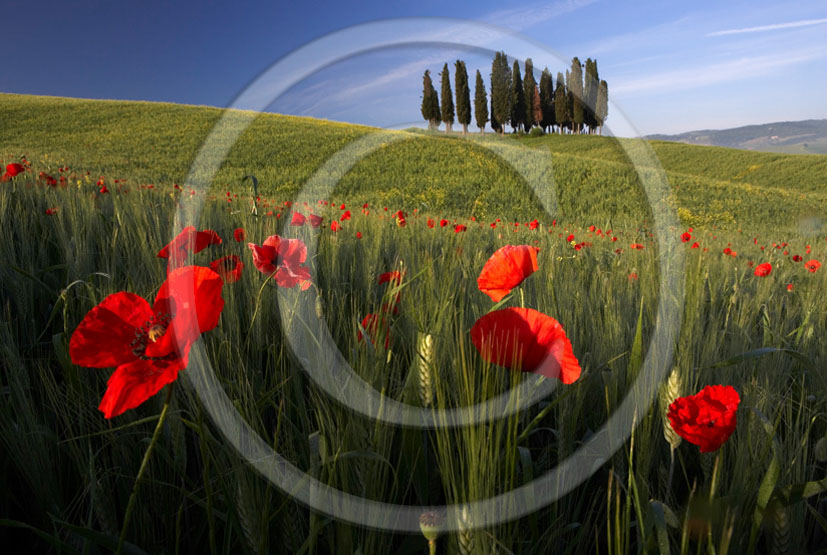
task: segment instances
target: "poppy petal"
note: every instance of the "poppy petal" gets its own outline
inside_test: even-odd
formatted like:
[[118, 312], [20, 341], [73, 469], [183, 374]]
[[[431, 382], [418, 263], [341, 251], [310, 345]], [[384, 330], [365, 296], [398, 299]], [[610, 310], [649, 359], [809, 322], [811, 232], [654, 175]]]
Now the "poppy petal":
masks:
[[582, 370], [560, 323], [551, 317], [529, 308], [507, 308], [488, 313], [477, 320], [471, 330], [471, 339], [477, 349], [485, 360], [506, 367], [539, 374], [551, 378], [556, 378], [566, 384], [574, 383], [579, 377]]
[[497, 250], [488, 260], [484, 266], [477, 280], [478, 288], [495, 302], [499, 302], [504, 297], [515, 287], [538, 269], [537, 254], [540, 248], [526, 245], [507, 245]]
[[73, 363], [79, 366], [101, 368], [113, 367], [136, 360], [131, 343], [135, 338], [137, 330], [152, 318], [153, 313], [148, 302], [137, 295], [126, 292], [120, 292], [108, 296], [99, 304], [88, 312], [72, 335], [70, 342], [70, 356]]
[[135, 408], [154, 395], [167, 384], [171, 383], [177, 379], [178, 372], [186, 366], [185, 360], [176, 357], [165, 361], [139, 359], [118, 367], [109, 378], [107, 389], [98, 408], [103, 412], [106, 418], [117, 416], [130, 409]]

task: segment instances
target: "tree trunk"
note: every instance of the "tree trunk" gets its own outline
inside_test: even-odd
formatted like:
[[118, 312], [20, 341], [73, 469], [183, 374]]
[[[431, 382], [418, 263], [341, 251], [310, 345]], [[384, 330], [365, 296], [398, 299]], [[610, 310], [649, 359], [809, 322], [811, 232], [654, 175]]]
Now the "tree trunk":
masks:
[[463, 129], [463, 135], [467, 135], [467, 124], [463, 123], [462, 125]]

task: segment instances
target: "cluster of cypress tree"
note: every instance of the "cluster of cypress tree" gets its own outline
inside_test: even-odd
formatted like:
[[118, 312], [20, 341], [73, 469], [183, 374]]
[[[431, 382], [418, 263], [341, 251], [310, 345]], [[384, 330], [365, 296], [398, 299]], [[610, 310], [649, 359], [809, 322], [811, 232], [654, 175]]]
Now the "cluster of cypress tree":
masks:
[[[517, 60], [510, 69], [505, 52], [497, 52], [493, 60], [490, 76], [490, 110], [482, 74], [477, 69], [474, 99], [474, 114], [476, 123], [483, 134], [488, 122], [495, 132], [505, 133], [505, 123], [512, 127], [513, 133], [522, 130], [528, 132], [535, 126], [541, 127], [545, 132], [602, 134], [602, 127], [608, 115], [608, 87], [606, 81], [599, 79], [596, 60], [588, 58], [584, 66], [575, 56], [565, 74], [558, 72], [555, 80], [547, 66], [541, 73], [539, 85], [535, 79], [532, 59], [525, 59], [523, 79]], [[446, 123], [446, 131], [450, 132], [455, 119], [462, 125], [464, 135], [471, 120], [470, 90], [465, 62], [458, 59], [455, 64], [456, 104], [453, 100], [448, 63], [445, 64], [441, 73], [441, 105], [428, 70], [424, 73], [421, 111], [431, 130], [437, 129], [442, 121]]]

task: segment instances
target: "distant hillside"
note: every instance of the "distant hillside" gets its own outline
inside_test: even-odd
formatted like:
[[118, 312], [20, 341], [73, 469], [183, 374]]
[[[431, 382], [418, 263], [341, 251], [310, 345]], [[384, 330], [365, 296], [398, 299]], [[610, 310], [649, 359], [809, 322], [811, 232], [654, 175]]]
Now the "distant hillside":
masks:
[[648, 139], [681, 142], [689, 144], [717, 146], [769, 152], [806, 154], [827, 154], [827, 119], [789, 122], [779, 122], [757, 125], [753, 125], [721, 130], [701, 130], [672, 135], [655, 134], [647, 136]]

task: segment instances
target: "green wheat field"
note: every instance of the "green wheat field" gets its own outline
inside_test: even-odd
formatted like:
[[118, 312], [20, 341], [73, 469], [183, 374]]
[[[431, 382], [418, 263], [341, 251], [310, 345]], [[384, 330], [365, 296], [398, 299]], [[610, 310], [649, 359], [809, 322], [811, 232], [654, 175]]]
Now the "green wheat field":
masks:
[[[344, 147], [376, 131], [367, 127], [271, 114], [258, 115], [235, 143], [206, 191], [189, 192], [187, 171], [223, 110], [158, 103], [98, 101], [0, 94], [0, 161], [23, 164], [27, 170], [0, 184], [0, 544], [30, 545], [32, 552], [109, 553], [125, 533], [124, 553], [428, 553], [425, 536], [365, 527], [308, 508], [260, 475], [218, 430], [188, 378], [207, 357], [234, 408], [265, 442], [309, 477], [361, 498], [407, 506], [461, 505], [511, 491], [552, 470], [592, 437], [625, 400], [649, 356], [659, 305], [680, 306], [671, 359], [651, 405], [636, 416], [632, 434], [612, 456], [571, 492], [525, 516], [479, 527], [472, 516], [440, 533], [431, 548], [448, 553], [827, 553], [827, 267], [811, 271], [811, 260], [827, 265], [827, 156], [773, 154], [654, 141], [649, 144], [664, 169], [677, 226], [658, 230], [639, 176], [620, 140], [601, 136], [478, 137], [414, 131], [358, 160], [326, 198], [292, 204], [317, 169]], [[536, 378], [487, 362], [473, 346], [468, 331], [495, 304], [476, 287], [481, 269], [499, 246], [537, 245], [538, 269], [497, 308], [529, 306], [561, 322], [583, 370], [579, 380], [512, 414], [467, 426], [404, 427], [352, 411], [315, 384], [285, 337], [307, 327], [299, 312], [284, 320], [296, 301], [317, 309], [344, 359], [358, 376], [388, 398], [427, 410], [471, 406]], [[109, 420], [98, 409], [112, 371], [72, 364], [69, 340], [86, 314], [109, 295], [126, 290], [152, 302], [167, 276], [167, 262], [156, 255], [175, 235], [176, 209], [201, 204], [197, 228], [214, 230], [223, 240], [191, 256], [189, 263], [204, 266], [225, 255], [237, 255], [244, 265], [240, 280], [223, 285], [224, 307], [217, 326], [201, 336], [188, 368], [180, 373], [158, 436], [153, 435], [166, 398], [163, 392]], [[675, 435], [665, 414], [671, 401], [714, 384], [732, 385], [740, 395], [736, 431], [718, 451], [707, 454]], [[297, 236], [318, 241], [309, 258], [313, 287], [283, 290], [256, 269], [247, 243], [261, 244], [269, 235]], [[483, 143], [552, 159], [556, 205], [554, 214], [514, 168]], [[658, 235], [669, 235], [682, 258], [680, 298], [662, 298], [664, 248]], [[398, 296], [398, 311], [371, 341], [363, 319]], [[290, 227], [293, 212], [323, 216], [319, 229]], [[129, 511], [136, 477], [152, 437], [157, 439]], [[378, 284], [381, 273], [404, 271], [402, 285]], [[770, 276], [755, 276], [756, 266], [771, 263]], [[253, 178], [258, 182], [257, 214], [253, 214]]]

